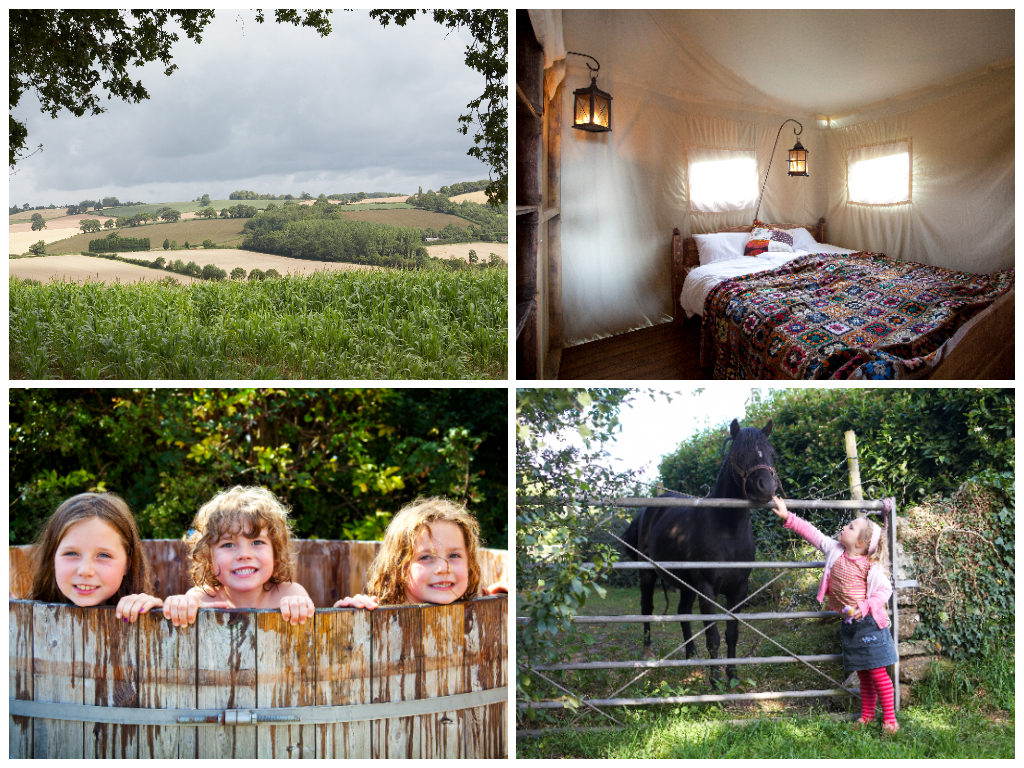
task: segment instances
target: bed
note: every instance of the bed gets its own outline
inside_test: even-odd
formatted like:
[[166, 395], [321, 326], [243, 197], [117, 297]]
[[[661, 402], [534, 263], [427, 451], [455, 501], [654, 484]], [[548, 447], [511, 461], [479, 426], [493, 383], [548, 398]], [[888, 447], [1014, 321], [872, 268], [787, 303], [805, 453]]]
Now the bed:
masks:
[[1008, 269], [985, 276], [893, 259], [883, 254], [852, 250], [827, 244], [825, 219], [813, 225], [773, 224], [771, 237], [783, 240], [757, 256], [743, 255], [744, 244], [752, 237], [750, 225], [684, 238], [676, 228], [672, 242], [673, 302], [678, 323], [693, 315], [701, 315], [700, 365], [711, 369], [714, 378], [757, 379], [1013, 379], [1014, 271]]

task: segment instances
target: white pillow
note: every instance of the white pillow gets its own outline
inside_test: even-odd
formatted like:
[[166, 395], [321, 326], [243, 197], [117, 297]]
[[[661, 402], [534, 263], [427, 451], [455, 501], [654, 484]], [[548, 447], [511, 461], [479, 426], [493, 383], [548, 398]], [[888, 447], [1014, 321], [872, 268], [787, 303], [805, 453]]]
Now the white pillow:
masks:
[[786, 230], [793, 238], [793, 249], [803, 251], [814, 251], [818, 243], [806, 228], [798, 227], [797, 228]]
[[702, 266], [716, 262], [730, 260], [742, 257], [744, 252], [744, 248], [749, 237], [749, 233], [743, 232], [719, 232], [721, 233], [702, 234], [694, 235], [699, 255], [699, 262]]

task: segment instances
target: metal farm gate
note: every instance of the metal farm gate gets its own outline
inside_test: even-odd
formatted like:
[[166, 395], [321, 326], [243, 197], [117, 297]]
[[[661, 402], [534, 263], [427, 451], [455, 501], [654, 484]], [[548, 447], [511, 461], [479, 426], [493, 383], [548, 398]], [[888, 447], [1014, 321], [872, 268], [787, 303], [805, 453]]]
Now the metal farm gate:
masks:
[[[681, 570], [707, 567], [728, 568], [779, 569], [780, 573], [753, 592], [733, 611], [712, 599], [712, 604], [721, 612], [713, 614], [624, 615], [614, 616], [576, 616], [574, 623], [587, 624], [699, 621], [736, 619], [748, 630], [772, 643], [782, 655], [733, 658], [701, 659], [671, 659], [667, 657], [656, 660], [599, 661], [538, 665], [529, 668], [547, 682], [578, 699], [581, 706], [595, 711], [614, 721], [619, 722], [599, 707], [739, 701], [859, 695], [859, 691], [849, 689], [815, 666], [816, 662], [841, 660], [841, 654], [797, 655], [749, 623], [773, 619], [812, 619], [838, 616], [834, 611], [738, 612], [740, 607], [791, 569], [824, 567], [824, 561], [792, 562], [765, 561], [743, 562], [654, 562], [641, 553], [636, 552], [644, 562], [616, 562], [612, 567], [621, 570], [636, 569]], [[665, 668], [777, 664], [801, 663], [813, 670], [833, 687], [819, 689], [676, 696], [645, 698], [617, 698], [617, 694], [640, 679], [647, 672], [642, 672], [606, 698], [589, 699], [576, 695], [543, 673], [565, 670], [626, 669], [648, 670]], [[896, 519], [894, 498], [880, 500], [785, 500], [789, 509], [832, 509], [858, 511], [882, 515], [885, 523], [890, 572], [896, 574]], [[663, 497], [650, 499], [640, 498], [598, 499], [581, 502], [587, 506], [619, 508], [668, 507], [760, 508], [764, 507], [745, 500]], [[520, 701], [518, 709], [559, 709], [569, 706], [561, 701]], [[889, 605], [892, 620], [890, 630], [898, 647], [899, 625], [895, 582]], [[898, 710], [900, 699], [898, 660], [893, 670], [894, 698]], [[615, 534], [605, 531], [629, 550], [636, 551]], [[703, 627], [693, 633], [693, 643], [707, 629]], [[529, 619], [517, 618], [517, 624], [525, 623]], [[668, 578], [685, 583], [670, 573]], [[683, 648], [681, 643], [669, 656]]]

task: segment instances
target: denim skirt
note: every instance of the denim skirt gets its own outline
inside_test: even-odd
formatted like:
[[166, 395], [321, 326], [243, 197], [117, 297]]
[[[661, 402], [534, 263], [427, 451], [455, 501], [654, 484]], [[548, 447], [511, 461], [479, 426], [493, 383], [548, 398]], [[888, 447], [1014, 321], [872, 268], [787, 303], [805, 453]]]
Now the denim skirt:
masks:
[[840, 623], [840, 636], [842, 649], [844, 674], [848, 674], [852, 672], [890, 666], [898, 661], [898, 654], [889, 628], [881, 629], [870, 615], [849, 624], [844, 622]]

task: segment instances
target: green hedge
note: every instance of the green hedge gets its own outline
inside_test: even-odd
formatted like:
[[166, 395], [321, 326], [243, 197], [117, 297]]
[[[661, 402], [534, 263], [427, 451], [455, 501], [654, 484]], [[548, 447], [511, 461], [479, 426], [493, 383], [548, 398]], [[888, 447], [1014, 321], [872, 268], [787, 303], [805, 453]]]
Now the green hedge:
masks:
[[119, 236], [115, 233], [112, 233], [105, 238], [90, 241], [89, 246], [89, 251], [100, 253], [120, 252], [129, 251], [146, 251], [150, 250], [150, 238], [132, 238]]

